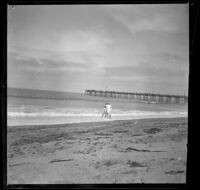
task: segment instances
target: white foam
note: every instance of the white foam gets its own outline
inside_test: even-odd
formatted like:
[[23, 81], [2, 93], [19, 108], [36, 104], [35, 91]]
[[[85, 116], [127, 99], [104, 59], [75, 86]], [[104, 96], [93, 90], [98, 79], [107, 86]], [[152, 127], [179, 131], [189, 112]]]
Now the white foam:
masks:
[[[8, 115], [10, 117], [97, 117], [102, 114], [101, 112], [89, 113], [72, 113], [54, 112], [34, 112], [30, 113], [22, 112], [8, 112], [7, 116]], [[164, 111], [160, 112], [150, 111], [126, 111], [122, 112], [123, 111], [119, 112], [112, 113], [112, 116], [120, 117], [127, 116], [148, 116], [165, 115], [183, 115], [187, 115], [187, 112], [185, 111]]]

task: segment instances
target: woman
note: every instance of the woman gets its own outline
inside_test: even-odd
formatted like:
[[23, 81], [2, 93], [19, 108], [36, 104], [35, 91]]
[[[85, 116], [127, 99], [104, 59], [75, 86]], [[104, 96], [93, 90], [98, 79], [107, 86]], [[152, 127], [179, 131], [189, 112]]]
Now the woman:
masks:
[[102, 119], [103, 117], [108, 118], [108, 115], [106, 105], [104, 107], [104, 112], [102, 114]]

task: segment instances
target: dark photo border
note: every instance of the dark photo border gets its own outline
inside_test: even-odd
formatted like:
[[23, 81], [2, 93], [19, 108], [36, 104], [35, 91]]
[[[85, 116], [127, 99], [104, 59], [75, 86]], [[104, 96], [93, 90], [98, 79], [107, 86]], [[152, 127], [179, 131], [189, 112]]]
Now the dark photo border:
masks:
[[[95, 0], [97, 1], [81, 0], [70, 0], [66, 1], [58, 0], [50, 0], [46, 1], [42, 0], [8, 0], [3, 2], [1, 7], [2, 9], [1, 13], [2, 23], [2, 29], [3, 35], [1, 35], [3, 40], [2, 46], [1, 67], [0, 71], [1, 81], [1, 138], [0, 136], [2, 152], [0, 162], [2, 176], [1, 180], [1, 188], [4, 189], [66, 189], [70, 188], [75, 189], [117, 189], [192, 189], [198, 180], [197, 179], [198, 173], [197, 164], [198, 166], [197, 156], [199, 148], [194, 147], [198, 144], [195, 134], [199, 134], [196, 131], [198, 127], [198, 123], [196, 124], [195, 120], [198, 109], [195, 113], [194, 109], [194, 105], [196, 105], [198, 86], [197, 88], [198, 82], [195, 71], [199, 70], [194, 68], [196, 67], [199, 61], [199, 57], [200, 53], [199, 48], [200, 40], [199, 42], [200, 31], [199, 27], [200, 13], [200, 1], [196, 0], [187, 1], [181, 0], [168, 1], [164, 0], [149, 0], [151, 1], [139, 0], [135, 1], [133, 0], [117, 1], [111, 0], [105, 1]], [[76, 4], [153, 4], [164, 4], [189, 3], [189, 24], [190, 28], [189, 35], [190, 42], [189, 49], [189, 54], [190, 58], [189, 62], [189, 88], [188, 115], [188, 139], [187, 162], [186, 184], [68, 184], [64, 185], [60, 184], [35, 184], [27, 184], [7, 185], [7, 6], [22, 5], [39, 5]], [[195, 83], [197, 89], [193, 88]], [[197, 175], [194, 174], [197, 169]], [[193, 153], [196, 156], [192, 156]]]

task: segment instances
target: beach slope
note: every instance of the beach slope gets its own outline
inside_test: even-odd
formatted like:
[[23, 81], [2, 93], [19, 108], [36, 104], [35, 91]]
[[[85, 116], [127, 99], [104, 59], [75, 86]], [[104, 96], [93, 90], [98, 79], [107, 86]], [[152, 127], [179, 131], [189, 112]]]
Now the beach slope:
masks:
[[147, 119], [95, 122], [53, 125], [29, 126], [16, 126], [8, 127], [7, 131], [7, 176], [8, 184], [76, 184], [80, 183], [84, 184], [107, 183], [186, 183], [187, 137], [188, 125], [187, 118], [159, 118], [157, 119]]

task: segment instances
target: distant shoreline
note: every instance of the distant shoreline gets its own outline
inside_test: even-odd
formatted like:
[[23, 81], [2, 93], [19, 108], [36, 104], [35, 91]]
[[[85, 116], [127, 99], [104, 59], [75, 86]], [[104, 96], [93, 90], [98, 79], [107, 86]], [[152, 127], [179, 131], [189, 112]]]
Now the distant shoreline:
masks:
[[84, 90], [83, 92], [79, 92], [65, 91], [50, 90], [39, 89], [23, 88], [8, 87], [7, 86], [7, 91], [33, 91], [42, 92], [40, 91], [45, 92], [51, 92], [56, 93], [54, 92], [63, 93], [73, 93], [84, 94]]

